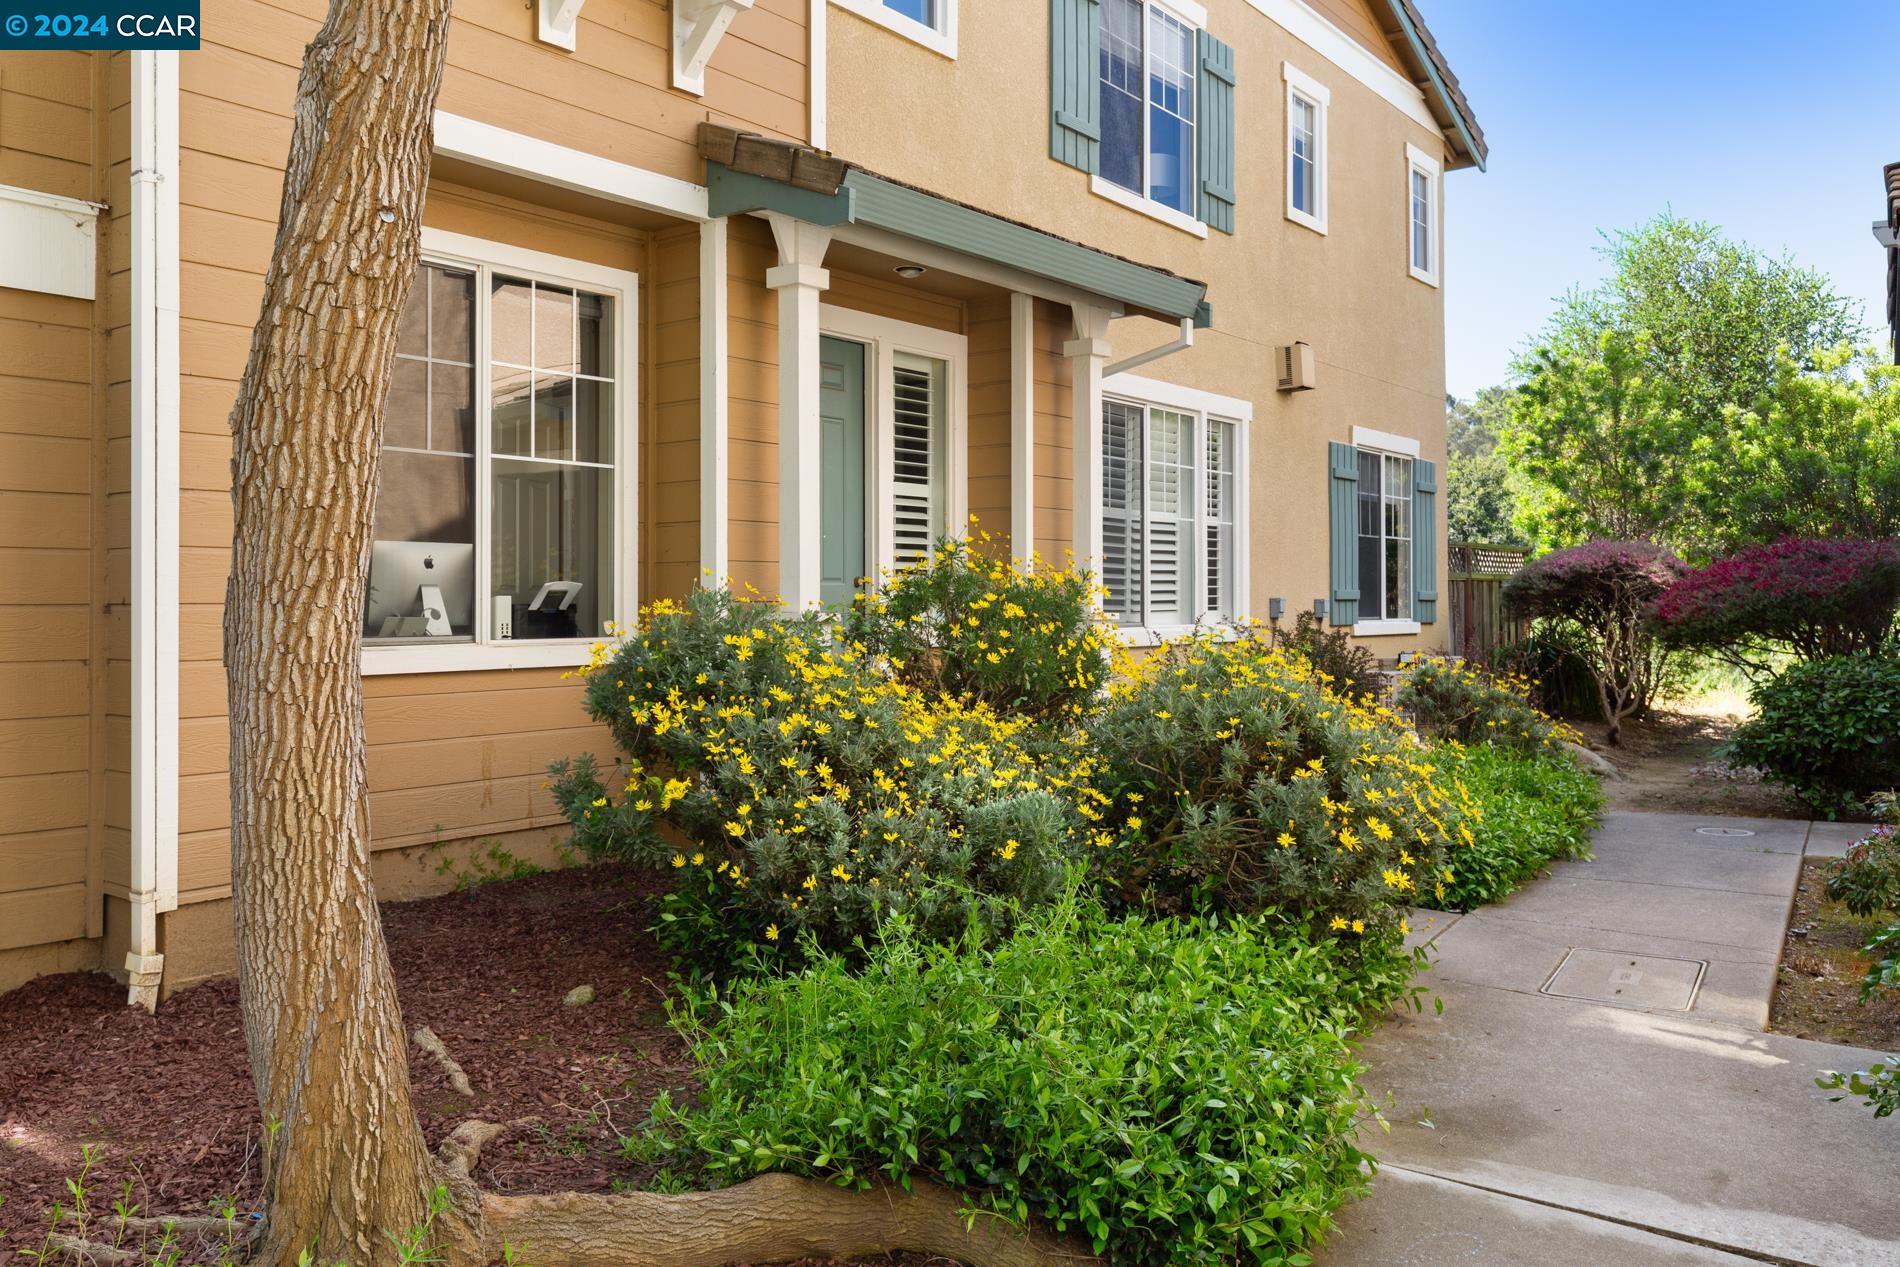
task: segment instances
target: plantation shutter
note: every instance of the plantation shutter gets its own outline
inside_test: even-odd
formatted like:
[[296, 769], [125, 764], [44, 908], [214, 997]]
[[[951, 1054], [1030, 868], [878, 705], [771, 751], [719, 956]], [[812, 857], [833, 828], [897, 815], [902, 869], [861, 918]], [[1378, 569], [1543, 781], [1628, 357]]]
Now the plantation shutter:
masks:
[[1205, 596], [1203, 606], [1206, 611], [1223, 616], [1233, 615], [1233, 574], [1236, 562], [1234, 544], [1236, 505], [1235, 440], [1236, 424], [1210, 419], [1207, 424], [1205, 473]]
[[1143, 590], [1145, 624], [1158, 627], [1192, 624], [1199, 613], [1190, 611], [1193, 588], [1189, 574], [1192, 558], [1194, 458], [1192, 416], [1165, 410], [1149, 409], [1145, 574]]
[[1140, 590], [1143, 567], [1143, 411], [1139, 406], [1119, 401], [1104, 401], [1103, 436], [1103, 558], [1101, 582], [1108, 591], [1104, 611], [1123, 623], [1140, 623]]
[[940, 488], [943, 376], [941, 362], [900, 353], [893, 357], [892, 468], [892, 504], [893, 564], [900, 567], [930, 554], [941, 521]]
[[1050, 12], [1051, 104], [1051, 156], [1059, 161], [1092, 174], [1098, 170], [1098, 145], [1100, 138], [1099, 52], [1100, 36], [1100, 0], [1051, 0]]
[[1331, 621], [1336, 626], [1350, 626], [1358, 620], [1359, 585], [1357, 544], [1358, 454], [1352, 444], [1329, 443], [1329, 497], [1331, 576]]
[[1235, 150], [1234, 57], [1232, 48], [1203, 30], [1198, 32], [1199, 71], [1198, 76], [1198, 156], [1200, 175], [1199, 218], [1212, 228], [1231, 234], [1234, 230], [1234, 209], [1236, 198]]
[[1413, 464], [1415, 474], [1413, 498], [1413, 573], [1415, 589], [1414, 616], [1421, 623], [1435, 623], [1437, 594], [1436, 581], [1437, 527], [1436, 504], [1437, 481], [1435, 464], [1418, 458]]

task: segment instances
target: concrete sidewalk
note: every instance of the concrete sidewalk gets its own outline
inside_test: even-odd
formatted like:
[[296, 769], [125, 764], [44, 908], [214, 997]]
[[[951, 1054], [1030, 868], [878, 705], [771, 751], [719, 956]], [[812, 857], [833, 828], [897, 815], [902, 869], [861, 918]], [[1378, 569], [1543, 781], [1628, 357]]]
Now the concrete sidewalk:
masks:
[[1388, 1134], [1370, 1126], [1365, 1145], [1383, 1167], [1369, 1199], [1345, 1210], [1321, 1264], [1332, 1267], [1402, 1264], [1538, 1265], [1779, 1263], [1832, 1267], [1900, 1267], [1900, 1206], [1891, 1196], [1900, 1158], [1900, 1120], [1877, 1121], [1858, 1103], [1830, 1104], [1812, 1083], [1818, 1069], [1859, 1067], [1879, 1054], [1763, 1033], [1776, 966], [1804, 849], [1838, 853], [1852, 829], [1793, 822], [1613, 812], [1597, 834], [1594, 861], [1563, 863], [1503, 904], [1461, 917], [1437, 917], [1424, 934], [1438, 955], [1425, 979], [1446, 1008], [1388, 1020], [1365, 1044], [1368, 1089], [1392, 1095]]

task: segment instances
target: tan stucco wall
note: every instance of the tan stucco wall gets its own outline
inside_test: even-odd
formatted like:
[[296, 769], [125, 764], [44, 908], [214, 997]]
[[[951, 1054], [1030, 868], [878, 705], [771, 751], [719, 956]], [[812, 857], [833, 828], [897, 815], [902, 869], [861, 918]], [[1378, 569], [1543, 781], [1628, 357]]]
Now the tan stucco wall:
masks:
[[[1255, 615], [1264, 617], [1269, 597], [1284, 596], [1291, 613], [1328, 594], [1326, 442], [1348, 440], [1355, 424], [1419, 439], [1422, 457], [1444, 463], [1444, 339], [1442, 291], [1411, 278], [1407, 265], [1406, 143], [1442, 155], [1444, 141], [1241, 0], [1208, 0], [1210, 31], [1236, 48], [1239, 153], [1236, 233], [1197, 237], [1090, 193], [1088, 176], [1048, 157], [1048, 6], [1011, 0], [961, 0], [958, 58], [950, 60], [834, 6], [828, 28], [830, 147], [851, 162], [1086, 244], [1209, 282], [1216, 326], [1199, 334], [1194, 348], [1134, 372], [1254, 402], [1251, 442], [1251, 592]], [[1281, 66], [1288, 61], [1329, 88], [1329, 233], [1322, 235], [1285, 219], [1285, 85]], [[1037, 454], [1039, 544], [1058, 553], [1067, 543], [1067, 438], [1060, 428], [1040, 428], [1048, 447]], [[1276, 391], [1275, 349], [1296, 339], [1312, 345], [1319, 389], [1290, 396]], [[1117, 320], [1109, 333], [1117, 357], [1163, 344], [1176, 332], [1154, 321]], [[1378, 28], [1360, 0], [1337, 0], [1326, 7], [1347, 33], [1371, 46]], [[1381, 656], [1447, 639], [1442, 618], [1418, 637], [1370, 640]], [[1039, 304], [1057, 322], [1061, 310]]]

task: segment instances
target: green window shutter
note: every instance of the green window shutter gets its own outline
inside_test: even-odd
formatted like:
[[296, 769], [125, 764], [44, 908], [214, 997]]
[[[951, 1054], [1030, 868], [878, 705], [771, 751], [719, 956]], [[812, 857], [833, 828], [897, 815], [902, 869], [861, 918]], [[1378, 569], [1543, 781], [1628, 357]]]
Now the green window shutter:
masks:
[[1199, 57], [1197, 135], [1200, 178], [1199, 218], [1212, 228], [1231, 234], [1234, 230], [1234, 209], [1236, 198], [1235, 147], [1235, 79], [1233, 49], [1203, 30], [1198, 32]]
[[1099, 0], [1050, 0], [1051, 113], [1051, 157], [1091, 174], [1097, 172], [1100, 126], [1099, 65], [1100, 26]]
[[1437, 469], [1435, 463], [1417, 458], [1413, 463], [1415, 474], [1413, 501], [1413, 572], [1415, 588], [1414, 615], [1422, 624], [1436, 621], [1437, 585], [1437, 543], [1439, 531], [1437, 508]]
[[1357, 536], [1358, 453], [1351, 444], [1329, 443], [1329, 495], [1330, 527], [1331, 623], [1336, 626], [1350, 626], [1358, 620], [1359, 586]]

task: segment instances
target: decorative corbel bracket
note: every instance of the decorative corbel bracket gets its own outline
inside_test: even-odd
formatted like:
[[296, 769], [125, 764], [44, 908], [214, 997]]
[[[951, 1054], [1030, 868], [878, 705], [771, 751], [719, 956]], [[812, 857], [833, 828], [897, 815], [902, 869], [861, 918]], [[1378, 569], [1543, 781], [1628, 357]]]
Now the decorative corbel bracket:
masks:
[[575, 50], [578, 18], [586, 0], [538, 0], [538, 40], [570, 50]]
[[705, 69], [714, 51], [735, 17], [740, 13], [753, 8], [754, 0], [673, 0], [673, 33], [672, 66], [674, 87], [698, 95], [703, 95]]

